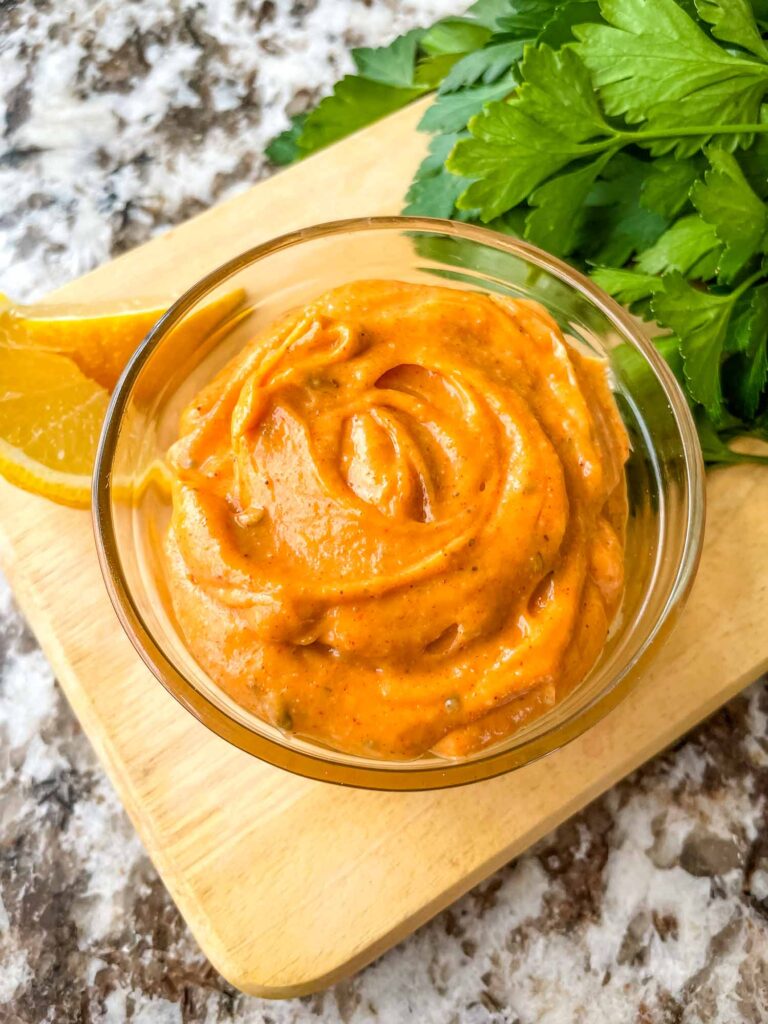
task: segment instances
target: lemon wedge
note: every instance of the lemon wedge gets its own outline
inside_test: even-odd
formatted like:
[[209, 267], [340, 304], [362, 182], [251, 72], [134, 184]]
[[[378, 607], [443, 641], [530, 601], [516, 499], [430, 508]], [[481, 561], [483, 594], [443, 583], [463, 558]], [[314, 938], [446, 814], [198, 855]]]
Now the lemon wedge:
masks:
[[[15, 485], [62, 504], [84, 508], [90, 505], [91, 476], [97, 445], [110, 394], [133, 351], [165, 311], [169, 302], [133, 302], [115, 309], [115, 304], [73, 305], [42, 304], [19, 306], [0, 294], [0, 474]], [[206, 338], [243, 302], [244, 292], [238, 289], [219, 297], [194, 312], [177, 329], [191, 345]], [[142, 485], [166, 483], [162, 467], [154, 465]]]
[[113, 389], [130, 356], [171, 303], [167, 299], [136, 303], [115, 311], [115, 303], [73, 305], [41, 304], [0, 306], [0, 333], [6, 345], [63, 355], [72, 359], [84, 374], [109, 390]]
[[0, 474], [18, 486], [66, 505], [86, 508], [90, 499], [90, 479], [97, 442], [109, 399], [107, 390], [85, 376], [70, 358], [47, 352], [32, 352], [0, 344]]

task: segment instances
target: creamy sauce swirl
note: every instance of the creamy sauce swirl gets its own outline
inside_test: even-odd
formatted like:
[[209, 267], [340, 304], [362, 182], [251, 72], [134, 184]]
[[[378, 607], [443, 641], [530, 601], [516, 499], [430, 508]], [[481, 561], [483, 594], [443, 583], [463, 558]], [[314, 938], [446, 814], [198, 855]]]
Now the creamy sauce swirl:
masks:
[[340, 288], [289, 314], [251, 341], [187, 408], [169, 458], [174, 475], [172, 523], [165, 546], [174, 611], [193, 654], [217, 683], [240, 703], [271, 723], [349, 752], [388, 758], [413, 757], [430, 750], [457, 757], [505, 737], [568, 693], [598, 658], [622, 597], [628, 440], [600, 363], [579, 353], [539, 305], [440, 287], [364, 280]]

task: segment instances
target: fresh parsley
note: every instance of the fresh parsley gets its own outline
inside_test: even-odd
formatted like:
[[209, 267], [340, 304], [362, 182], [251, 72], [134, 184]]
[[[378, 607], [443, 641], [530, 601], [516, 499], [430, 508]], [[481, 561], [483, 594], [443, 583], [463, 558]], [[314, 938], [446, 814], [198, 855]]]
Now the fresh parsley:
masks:
[[345, 77], [315, 109], [297, 119], [267, 150], [276, 163], [291, 162], [435, 89], [436, 93], [419, 126], [433, 138], [405, 199], [407, 213], [474, 221], [515, 233], [576, 264], [633, 312], [663, 329], [654, 340], [687, 391], [708, 463], [731, 463], [753, 458], [732, 445], [739, 436], [768, 437], [768, 0], [478, 0], [463, 18], [447, 18], [428, 29], [409, 32], [386, 47], [353, 51], [358, 75]]

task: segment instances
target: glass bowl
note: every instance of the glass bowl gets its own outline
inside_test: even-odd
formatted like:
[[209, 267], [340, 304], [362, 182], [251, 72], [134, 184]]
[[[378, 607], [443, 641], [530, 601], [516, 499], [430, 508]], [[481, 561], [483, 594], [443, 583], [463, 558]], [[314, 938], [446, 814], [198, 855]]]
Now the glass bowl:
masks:
[[[700, 552], [704, 514], [703, 464], [691, 415], [673, 375], [632, 318], [589, 280], [535, 247], [485, 229], [428, 218], [385, 217], [334, 222], [286, 234], [238, 256], [191, 288], [156, 325], [133, 356], [114, 393], [102, 433], [94, 474], [93, 511], [97, 548], [106, 585], [122, 625], [145, 663], [174, 697], [211, 730], [259, 759], [311, 778], [370, 788], [400, 790], [439, 788], [481, 780], [515, 769], [565, 744], [599, 720], [625, 696], [672, 625], [692, 582]], [[566, 699], [501, 743], [458, 760], [430, 754], [411, 761], [387, 761], [347, 754], [278, 730], [234, 703], [195, 662], [172, 616], [160, 552], [170, 513], [168, 493], [158, 482], [155, 467], [177, 435], [179, 411], [252, 334], [285, 312], [342, 283], [366, 278], [393, 279], [534, 298], [545, 306], [571, 338], [608, 362], [615, 394], [633, 445], [627, 469], [629, 498], [625, 598], [598, 663]]]

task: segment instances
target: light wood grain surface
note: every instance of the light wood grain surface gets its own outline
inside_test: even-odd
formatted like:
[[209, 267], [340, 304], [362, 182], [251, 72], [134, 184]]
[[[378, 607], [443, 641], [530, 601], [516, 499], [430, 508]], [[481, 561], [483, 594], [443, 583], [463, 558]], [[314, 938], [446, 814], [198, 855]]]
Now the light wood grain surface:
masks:
[[[712, 473], [708, 485], [709, 511], [704, 557], [689, 605], [664, 652], [630, 697], [599, 725], [555, 755], [509, 776], [459, 790], [406, 794], [354, 791], [300, 779], [260, 763], [215, 737], [174, 702], [145, 669], [120, 630], [100, 579], [88, 514], [60, 508], [0, 482], [0, 554], [18, 598], [79, 717], [171, 893], [207, 955], [232, 984], [255, 994], [282, 996], [309, 992], [356, 970], [703, 718], [766, 668], [768, 656], [768, 470], [740, 467]], [[426, 141], [413, 131], [420, 112], [416, 106], [278, 176], [56, 292], [54, 297], [74, 300], [180, 291], [235, 253], [285, 230], [339, 217], [395, 212]]]

